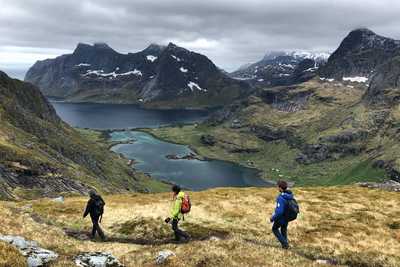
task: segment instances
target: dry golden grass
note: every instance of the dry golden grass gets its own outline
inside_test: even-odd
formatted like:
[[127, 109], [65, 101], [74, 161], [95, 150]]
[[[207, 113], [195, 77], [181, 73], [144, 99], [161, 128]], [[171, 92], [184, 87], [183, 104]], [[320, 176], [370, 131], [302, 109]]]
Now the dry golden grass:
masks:
[[[162, 221], [168, 215], [170, 194], [139, 194], [106, 196], [106, 211], [102, 225], [111, 241], [105, 243], [79, 240], [66, 235], [63, 228], [87, 231], [90, 229], [90, 219], [82, 220], [81, 214], [86, 202], [86, 198], [68, 198], [64, 204], [56, 203], [45, 199], [31, 202], [0, 202], [0, 233], [21, 235], [29, 239], [38, 241], [43, 247], [54, 250], [61, 255], [60, 260], [52, 266], [72, 266], [72, 257], [82, 251], [110, 251], [127, 266], [154, 266], [154, 259], [158, 251], [166, 249], [174, 251], [178, 257], [169, 260], [166, 266], [320, 266], [314, 259], [332, 259], [344, 266], [400, 266], [400, 212], [398, 208], [400, 204], [400, 194], [349, 186], [333, 187], [296, 188], [294, 191], [301, 206], [300, 219], [290, 224], [289, 235], [292, 247], [289, 251], [281, 250], [270, 229], [271, 225], [267, 221], [274, 208], [276, 189], [249, 188], [245, 189], [217, 189], [191, 193], [193, 209], [182, 224], [182, 228], [188, 231], [194, 240], [187, 244], [178, 245], [169, 242], [173, 232]], [[0, 247], [0, 261], [6, 261], [8, 247]], [[210, 240], [209, 236], [218, 236], [221, 240]]]
[[23, 267], [27, 266], [26, 261], [26, 259], [20, 254], [16, 248], [12, 247], [12, 246], [2, 242], [0, 242], [0, 267]]

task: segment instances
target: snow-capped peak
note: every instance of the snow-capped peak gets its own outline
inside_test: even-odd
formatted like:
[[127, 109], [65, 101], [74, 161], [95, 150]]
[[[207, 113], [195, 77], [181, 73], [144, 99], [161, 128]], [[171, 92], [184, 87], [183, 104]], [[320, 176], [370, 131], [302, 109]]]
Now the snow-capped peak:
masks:
[[273, 60], [277, 58], [278, 57], [285, 56], [289, 56], [293, 57], [297, 59], [312, 59], [316, 61], [327, 61], [330, 55], [329, 53], [325, 52], [304, 51], [299, 50], [297, 51], [273, 51], [269, 52], [264, 56], [264, 60]]

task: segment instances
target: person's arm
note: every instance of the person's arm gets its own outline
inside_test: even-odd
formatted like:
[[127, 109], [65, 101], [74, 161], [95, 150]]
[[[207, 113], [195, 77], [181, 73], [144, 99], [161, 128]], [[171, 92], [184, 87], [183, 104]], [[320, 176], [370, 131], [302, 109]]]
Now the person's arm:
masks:
[[277, 202], [276, 208], [274, 213], [272, 217], [271, 218], [272, 223], [278, 219], [283, 216], [285, 208], [285, 199], [284, 201], [283, 197], [278, 197]]
[[178, 197], [177, 197], [177, 199], [176, 199], [173, 207], [171, 213], [171, 218], [174, 219], [178, 219], [179, 217], [180, 212], [181, 214], [182, 198]]
[[100, 196], [99, 195], [100, 200], [104, 203], [104, 207], [106, 204], [106, 203], [102, 197]]
[[91, 208], [91, 200], [89, 200], [86, 206], [86, 207], [85, 211], [83, 215], [84, 219], [90, 212]]

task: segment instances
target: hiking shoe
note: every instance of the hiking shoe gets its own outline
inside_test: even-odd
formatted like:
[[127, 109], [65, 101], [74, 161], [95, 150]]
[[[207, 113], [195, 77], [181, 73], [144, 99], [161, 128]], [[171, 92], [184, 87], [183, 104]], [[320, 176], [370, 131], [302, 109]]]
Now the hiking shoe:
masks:
[[289, 249], [289, 245], [287, 244], [283, 245], [282, 244], [282, 248], [286, 250]]

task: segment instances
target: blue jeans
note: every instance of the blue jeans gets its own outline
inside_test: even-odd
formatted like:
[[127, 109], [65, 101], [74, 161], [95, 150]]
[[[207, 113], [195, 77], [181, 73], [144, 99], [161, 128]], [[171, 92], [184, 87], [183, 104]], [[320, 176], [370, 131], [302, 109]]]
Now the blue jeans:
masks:
[[274, 234], [279, 241], [281, 243], [282, 247], [288, 247], [289, 243], [288, 245], [287, 233], [288, 223], [286, 222], [281, 222], [275, 221], [273, 225], [272, 230]]

